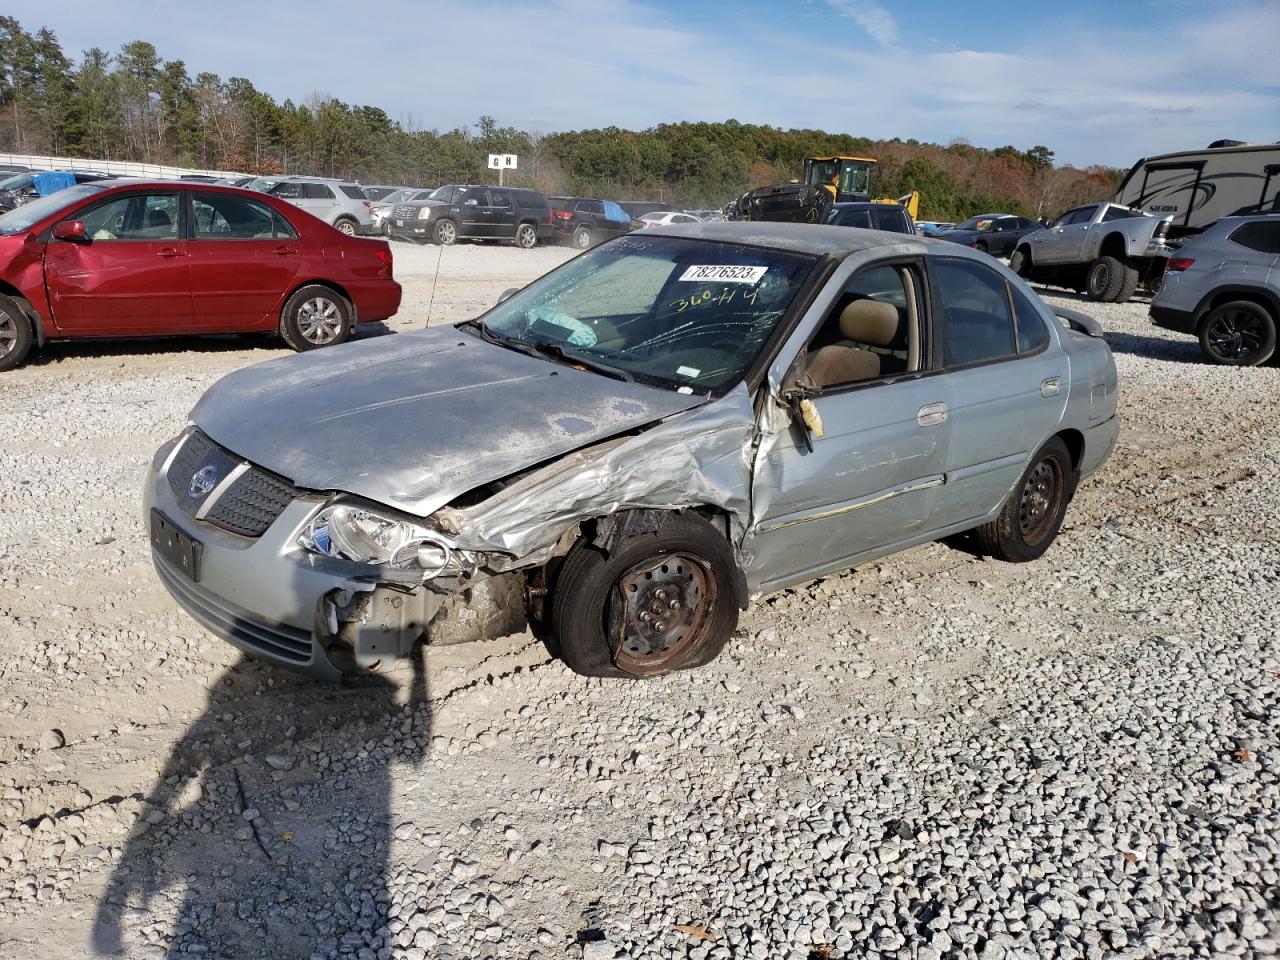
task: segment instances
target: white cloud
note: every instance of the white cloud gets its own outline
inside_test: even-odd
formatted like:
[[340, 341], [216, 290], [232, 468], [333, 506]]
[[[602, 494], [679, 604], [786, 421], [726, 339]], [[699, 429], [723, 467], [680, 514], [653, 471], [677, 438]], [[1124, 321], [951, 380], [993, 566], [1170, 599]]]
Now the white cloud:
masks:
[[843, 15], [853, 20], [869, 34], [881, 47], [888, 48], [894, 47], [898, 40], [898, 27], [895, 19], [890, 12], [878, 3], [867, 0], [826, 0], [829, 6]]

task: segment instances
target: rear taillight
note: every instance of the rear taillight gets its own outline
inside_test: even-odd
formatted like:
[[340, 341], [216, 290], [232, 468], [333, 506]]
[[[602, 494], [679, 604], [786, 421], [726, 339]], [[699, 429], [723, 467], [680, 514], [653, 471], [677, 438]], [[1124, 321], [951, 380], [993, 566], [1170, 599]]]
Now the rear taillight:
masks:
[[572, 219], [573, 214], [569, 211], [555, 210], [551, 212], [553, 219], [560, 219], [567, 220]]
[[384, 246], [377, 249], [377, 256], [383, 267], [383, 272], [385, 276], [389, 278], [393, 276], [393, 254], [389, 247]]
[[1177, 258], [1171, 258], [1167, 261], [1166, 268], [1166, 272], [1180, 272], [1189, 268], [1195, 261], [1193, 258], [1188, 258], [1181, 257]]

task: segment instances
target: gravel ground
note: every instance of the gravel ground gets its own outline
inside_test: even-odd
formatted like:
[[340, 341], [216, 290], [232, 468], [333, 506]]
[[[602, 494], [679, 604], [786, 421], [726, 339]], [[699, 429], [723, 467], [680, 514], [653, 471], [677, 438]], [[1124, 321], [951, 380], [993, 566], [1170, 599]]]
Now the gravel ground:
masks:
[[[1058, 543], [1038, 564], [1006, 566], [939, 543], [772, 597], [752, 607], [723, 657], [702, 671], [645, 683], [581, 680], [527, 636], [433, 651], [393, 674], [341, 688], [320, 686], [244, 659], [179, 612], [152, 575], [138, 505], [142, 475], [155, 446], [178, 431], [199, 394], [226, 371], [282, 353], [276, 342], [235, 338], [55, 346], [0, 383], [0, 711], [0, 957], [390, 958], [539, 957], [840, 958], [1273, 957], [1280, 953], [1280, 679], [1277, 516], [1280, 512], [1280, 367], [1234, 370], [1202, 364], [1194, 341], [1155, 330], [1137, 303], [1086, 307], [1106, 328], [1121, 374], [1122, 441], [1110, 463], [1080, 489]], [[395, 246], [406, 306], [389, 331], [465, 318], [569, 255], [560, 249]]]

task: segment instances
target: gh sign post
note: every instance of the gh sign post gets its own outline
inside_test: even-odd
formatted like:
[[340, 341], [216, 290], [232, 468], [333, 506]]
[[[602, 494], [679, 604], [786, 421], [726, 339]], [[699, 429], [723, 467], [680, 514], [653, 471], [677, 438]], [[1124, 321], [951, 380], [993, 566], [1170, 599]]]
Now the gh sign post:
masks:
[[499, 170], [499, 186], [504, 185], [504, 174], [506, 169], [517, 169], [517, 155], [511, 154], [490, 154], [488, 157], [488, 168]]

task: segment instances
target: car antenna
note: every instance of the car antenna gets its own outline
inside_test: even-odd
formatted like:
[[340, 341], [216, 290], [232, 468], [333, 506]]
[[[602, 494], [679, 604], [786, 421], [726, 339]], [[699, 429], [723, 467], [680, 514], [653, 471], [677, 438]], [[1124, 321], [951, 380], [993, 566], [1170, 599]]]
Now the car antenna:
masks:
[[439, 271], [443, 253], [444, 243], [439, 243], [438, 257], [429, 301], [426, 325], [430, 326], [431, 314]]

